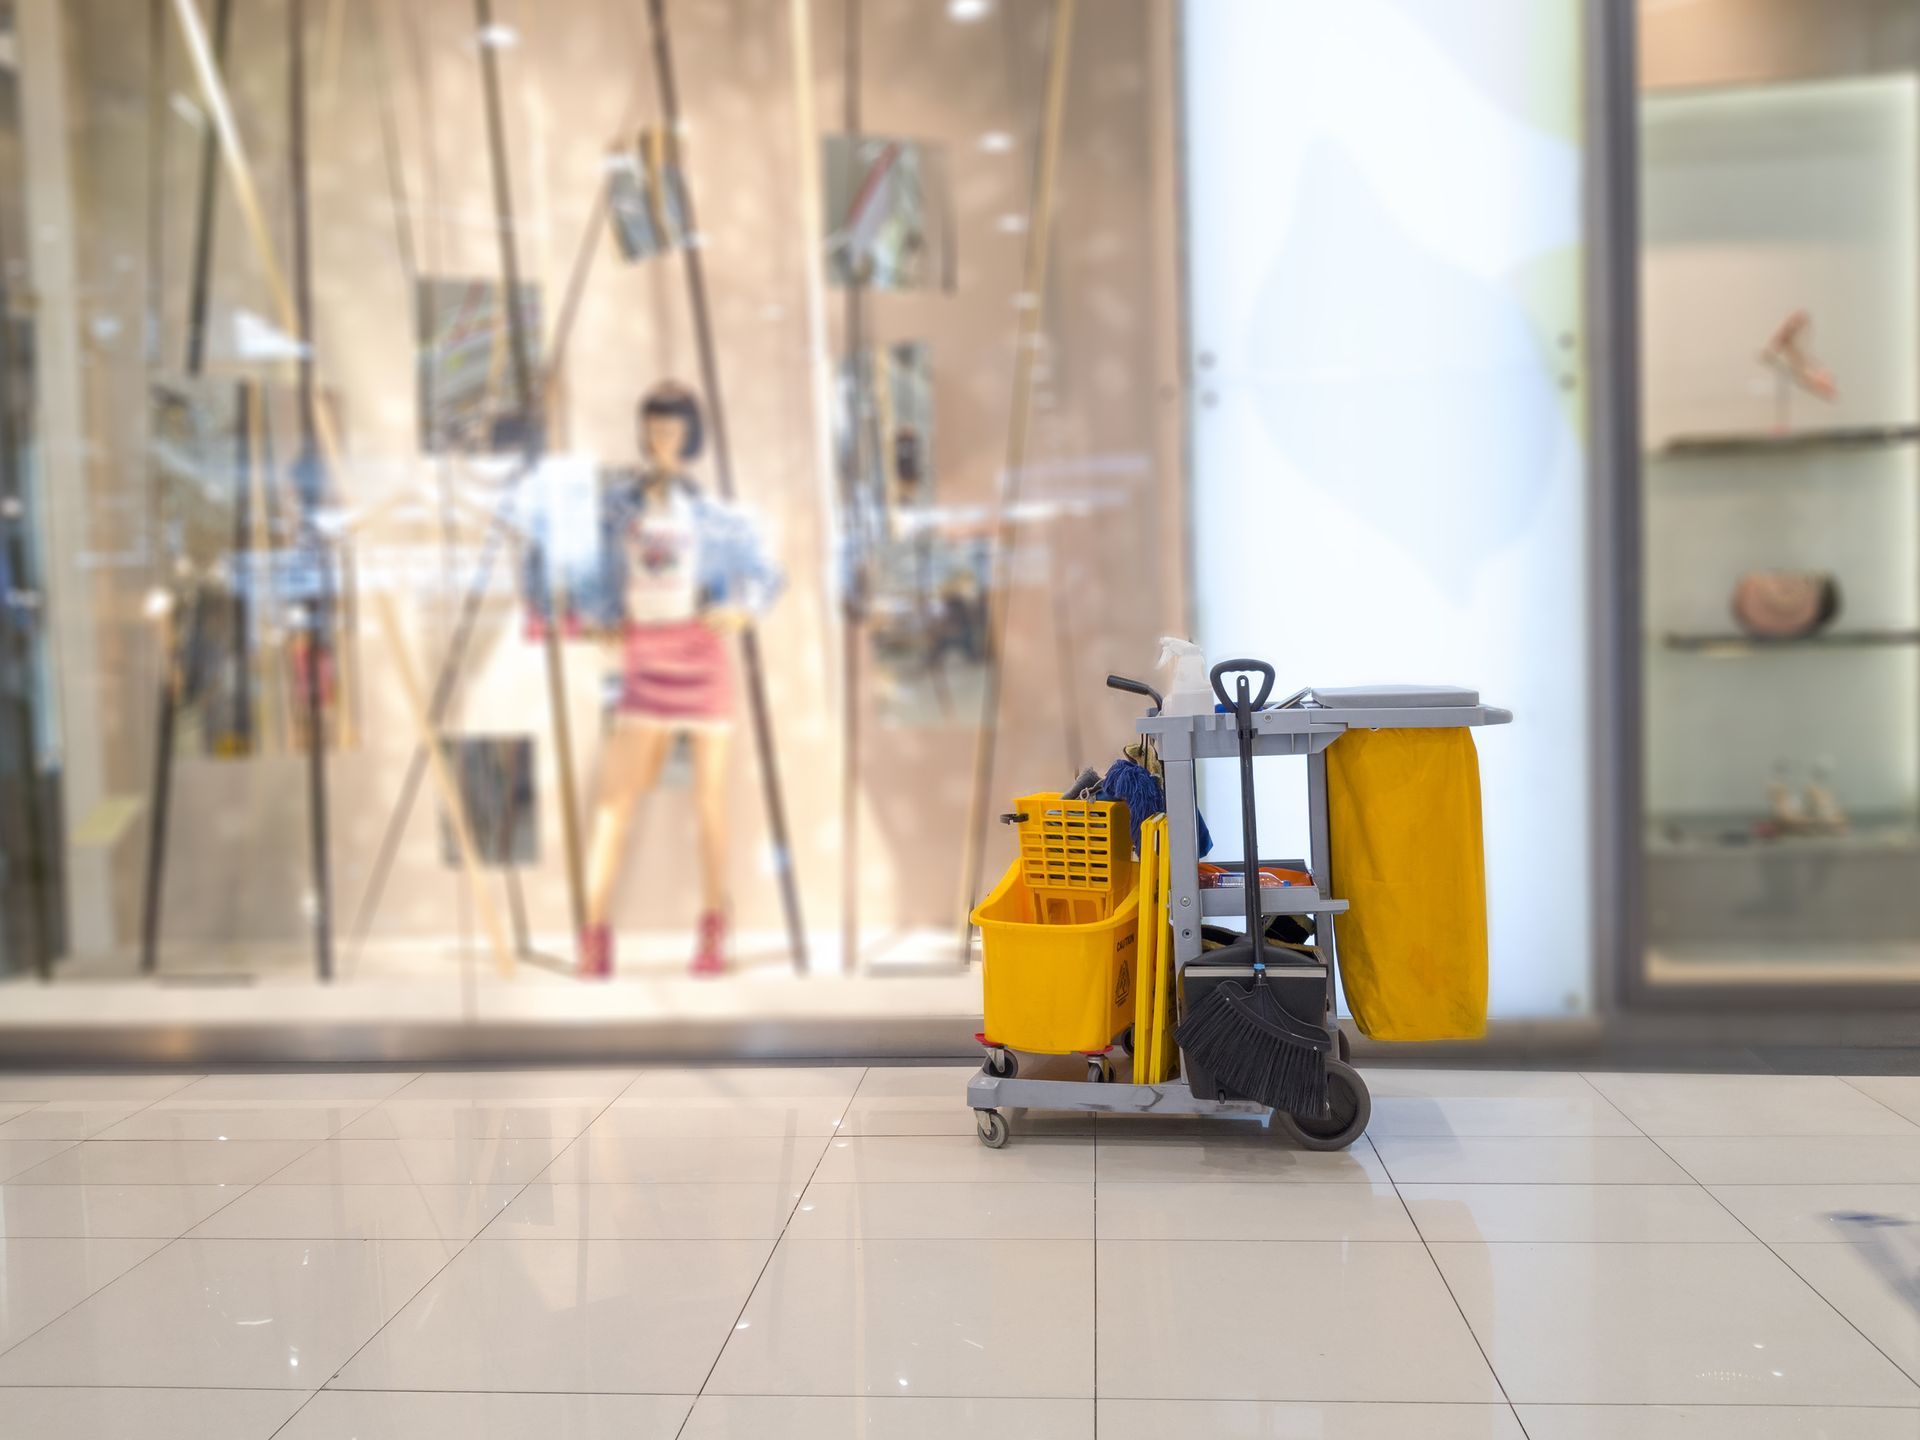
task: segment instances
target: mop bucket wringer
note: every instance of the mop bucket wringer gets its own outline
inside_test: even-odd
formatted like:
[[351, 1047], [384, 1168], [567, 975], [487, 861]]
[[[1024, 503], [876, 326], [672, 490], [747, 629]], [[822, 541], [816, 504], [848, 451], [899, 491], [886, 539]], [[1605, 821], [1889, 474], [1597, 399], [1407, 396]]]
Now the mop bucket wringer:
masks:
[[992, 1047], [1047, 1054], [1103, 1053], [1134, 1019], [1139, 900], [1126, 805], [1113, 801], [1062, 800], [1056, 793], [1024, 796], [1011, 819], [1021, 827], [1021, 853], [970, 917], [983, 939], [984, 1040]]

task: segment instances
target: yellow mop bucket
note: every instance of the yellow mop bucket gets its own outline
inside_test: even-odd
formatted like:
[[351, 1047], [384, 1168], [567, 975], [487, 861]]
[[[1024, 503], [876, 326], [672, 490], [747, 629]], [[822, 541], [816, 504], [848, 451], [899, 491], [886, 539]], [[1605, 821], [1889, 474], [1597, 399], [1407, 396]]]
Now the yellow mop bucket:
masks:
[[984, 1035], [991, 1044], [1031, 1052], [1061, 1054], [1104, 1051], [1133, 1019], [1138, 908], [1138, 886], [1129, 885], [1123, 899], [1108, 917], [1084, 923], [1045, 923], [1036, 896], [1027, 883], [1024, 862], [1017, 859], [970, 917], [982, 934], [984, 965]]

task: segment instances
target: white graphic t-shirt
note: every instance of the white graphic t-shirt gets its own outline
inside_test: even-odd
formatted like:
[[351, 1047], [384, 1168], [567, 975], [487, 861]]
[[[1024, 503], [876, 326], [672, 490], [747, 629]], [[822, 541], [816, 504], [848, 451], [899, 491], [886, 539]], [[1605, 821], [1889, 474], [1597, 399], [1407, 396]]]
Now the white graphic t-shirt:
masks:
[[649, 500], [639, 518], [630, 524], [623, 541], [626, 547], [626, 609], [629, 622], [650, 625], [680, 623], [696, 617], [700, 603], [696, 556], [696, 532], [692, 504], [679, 486], [669, 486]]

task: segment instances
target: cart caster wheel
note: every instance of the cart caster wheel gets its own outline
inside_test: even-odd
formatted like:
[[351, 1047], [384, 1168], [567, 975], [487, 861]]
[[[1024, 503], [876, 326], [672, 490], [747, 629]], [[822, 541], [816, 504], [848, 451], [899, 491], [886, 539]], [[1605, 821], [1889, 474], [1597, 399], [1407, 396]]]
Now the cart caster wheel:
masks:
[[978, 1137], [983, 1145], [996, 1149], [1004, 1147], [1008, 1141], [1010, 1132], [1008, 1122], [1002, 1114], [993, 1110], [977, 1111], [976, 1122]]
[[992, 1048], [987, 1051], [983, 1068], [988, 1075], [998, 1078], [1011, 1079], [1017, 1077], [1019, 1068], [1017, 1058], [1012, 1051], [1002, 1048]]
[[1370, 1118], [1371, 1108], [1370, 1094], [1358, 1072], [1342, 1060], [1328, 1059], [1327, 1066], [1329, 1116], [1312, 1118], [1280, 1114], [1274, 1116], [1284, 1132], [1301, 1148], [1316, 1151], [1334, 1151], [1346, 1149], [1363, 1133]]
[[1089, 1083], [1107, 1083], [1111, 1077], [1111, 1071], [1105, 1057], [1090, 1057], [1087, 1066], [1087, 1078]]
[[1351, 1063], [1351, 1044], [1347, 1033], [1343, 1030], [1336, 1030], [1337, 1059], [1343, 1063]]

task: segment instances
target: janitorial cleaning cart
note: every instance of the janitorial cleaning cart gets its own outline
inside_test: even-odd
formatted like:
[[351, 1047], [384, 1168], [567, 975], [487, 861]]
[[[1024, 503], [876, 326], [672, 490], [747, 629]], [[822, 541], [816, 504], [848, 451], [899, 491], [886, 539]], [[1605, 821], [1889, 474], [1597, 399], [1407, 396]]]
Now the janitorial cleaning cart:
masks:
[[[1006, 1144], [1011, 1110], [1238, 1116], [1269, 1125], [1308, 1149], [1343, 1149], [1364, 1133], [1371, 1102], [1334, 1017], [1337, 971], [1361, 1032], [1385, 1040], [1432, 1039], [1479, 1033], [1485, 1020], [1486, 948], [1477, 761], [1470, 730], [1512, 720], [1465, 688], [1401, 686], [1301, 690], [1273, 704], [1274, 669], [1259, 660], [1225, 660], [1209, 672], [1217, 707], [1163, 715], [1158, 694], [1140, 682], [1109, 677], [1109, 684], [1155, 701], [1138, 722], [1139, 753], [1156, 764], [1165, 812], [1140, 823], [1136, 863], [1128, 805], [1091, 791], [1023, 796], [1006, 818], [1020, 827], [1021, 854], [972, 917], [983, 933], [985, 1062], [966, 1090], [983, 1144]], [[1267, 755], [1304, 758], [1311, 855], [1301, 860], [1259, 856], [1253, 760]], [[1243, 861], [1203, 862], [1196, 768], [1209, 759], [1239, 762]], [[1086, 1080], [1022, 1077], [1020, 1054], [1084, 1059]], [[1214, 923], [1239, 917], [1244, 933]]]

